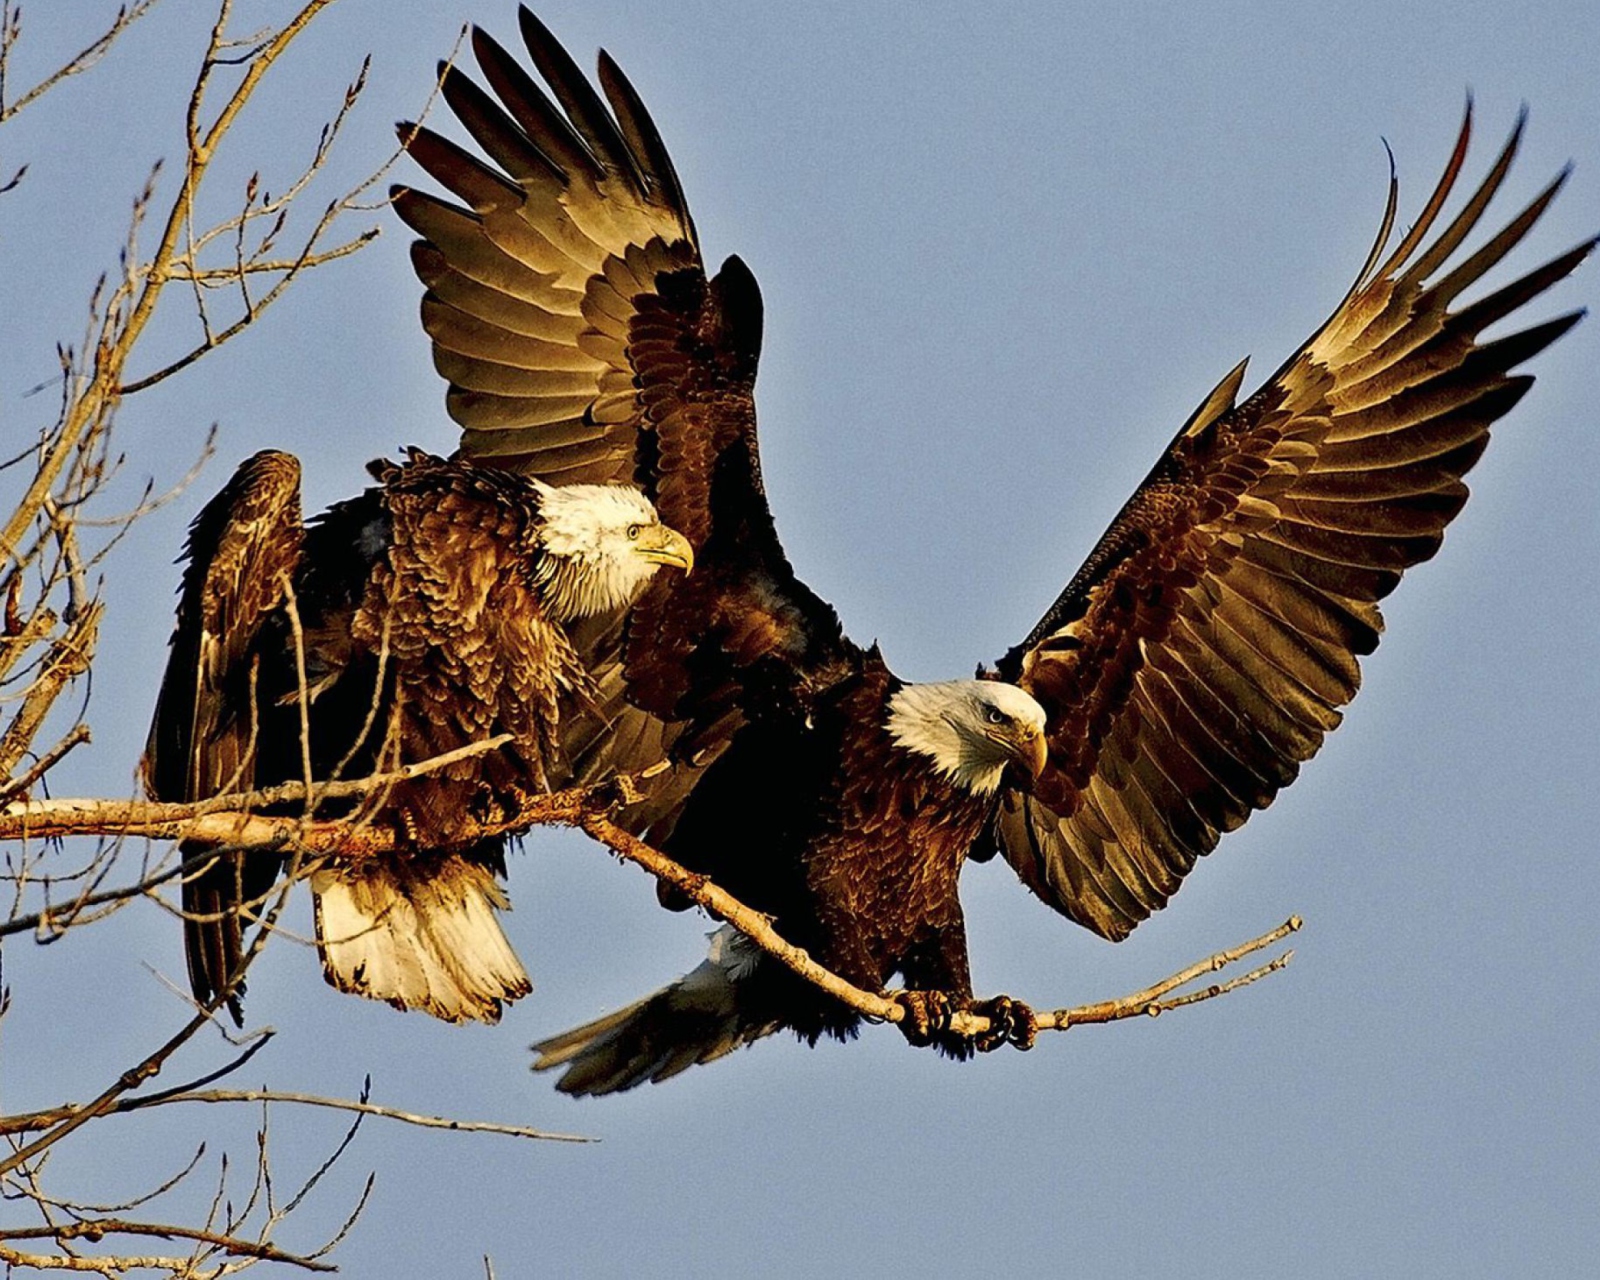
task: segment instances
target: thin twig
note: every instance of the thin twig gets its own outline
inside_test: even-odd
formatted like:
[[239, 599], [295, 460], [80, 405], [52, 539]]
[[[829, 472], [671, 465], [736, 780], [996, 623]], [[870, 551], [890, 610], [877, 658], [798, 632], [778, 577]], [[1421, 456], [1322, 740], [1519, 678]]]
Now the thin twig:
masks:
[[[481, 1132], [534, 1140], [580, 1143], [596, 1142], [593, 1137], [546, 1131], [524, 1126], [484, 1121], [472, 1121], [416, 1113], [367, 1101], [268, 1089], [246, 1090], [181, 1088], [133, 1098], [121, 1098], [102, 1114], [121, 1114], [178, 1103], [284, 1103], [302, 1106], [326, 1108], [389, 1119], [415, 1126], [461, 1132]], [[40, 1111], [0, 1117], [0, 1134], [36, 1132], [74, 1117], [81, 1108], [72, 1103]], [[212, 1076], [236, 1069], [243, 1062], [234, 1062]], [[263, 1038], [253, 1048], [267, 1043]]]
[[26, 793], [69, 752], [76, 747], [90, 741], [91, 733], [88, 724], [79, 722], [66, 735], [47, 751], [24, 773], [12, 781], [0, 787], [0, 802], [8, 801], [14, 796]]
[[[94, 368], [87, 385], [74, 397], [28, 487], [0, 531], [0, 560], [14, 558], [24, 535], [64, 467], [94, 424], [102, 422], [121, 396], [122, 369], [150, 319], [174, 265], [181, 259], [180, 244], [198, 191], [222, 138], [229, 132], [266, 73], [304, 29], [332, 0], [310, 0], [263, 45], [214, 119], [202, 129], [200, 117], [210, 81], [210, 71], [222, 45], [226, 8], [217, 21], [205, 59], [191, 91], [188, 109], [188, 153], [178, 192], [170, 206], [148, 269], [135, 279], [136, 252], [127, 253], [127, 276], [106, 311], [107, 328], [94, 346]], [[136, 225], [152, 189], [148, 188], [137, 206]]]
[[205, 1154], [205, 1145], [203, 1141], [183, 1167], [175, 1173], [164, 1178], [154, 1187], [127, 1200], [111, 1204], [101, 1204], [64, 1200], [40, 1194], [40, 1199], [52, 1206], [79, 1217], [93, 1214], [108, 1215], [122, 1215], [153, 1202], [186, 1180], [199, 1165]]
[[[4, 86], [5, 61], [0, 59], [0, 122], [7, 120], [66, 79], [87, 70], [100, 60], [124, 31], [148, 12], [157, 0], [139, 0], [135, 5], [120, 7], [110, 28], [56, 70], [12, 101], [6, 101]], [[9, 34], [16, 9], [9, 2], [5, 7], [3, 25], [8, 29], [4, 52], [8, 55], [15, 38]]]
[[[100, 892], [84, 892], [66, 902], [27, 915], [16, 915], [0, 924], [0, 938], [15, 934], [48, 930], [48, 936], [41, 941], [48, 941], [81, 917], [84, 912], [97, 907], [115, 904], [152, 894], [158, 888], [185, 874], [186, 867], [177, 865], [145, 877], [133, 884]], [[51, 877], [53, 882], [66, 877]]]
[[[118, 388], [118, 395], [131, 396], [171, 377], [238, 335], [260, 318], [260, 314], [280, 296], [286, 286], [306, 270], [349, 255], [364, 247], [381, 233], [374, 227], [359, 234], [346, 243], [329, 250], [313, 253], [309, 249], [283, 269], [284, 273], [268, 292], [255, 302], [253, 308], [235, 321], [211, 335], [184, 354], [151, 373], [125, 383]], [[167, 275], [169, 279], [193, 278], [193, 271], [180, 267]], [[308, 244], [333, 220], [329, 217], [308, 238]], [[235, 277], [234, 268], [225, 270], [229, 277]]]
[[210, 1245], [232, 1255], [289, 1264], [317, 1272], [335, 1272], [338, 1267], [284, 1251], [266, 1242], [210, 1232], [175, 1224], [142, 1223], [116, 1218], [94, 1218], [85, 1221], [30, 1228], [0, 1229], [0, 1241], [13, 1240], [48, 1239], [60, 1242], [79, 1240], [97, 1242], [110, 1235], [190, 1240]]
[[0, 1160], [0, 1175], [9, 1172], [41, 1153], [87, 1122], [111, 1110], [119, 1098], [159, 1073], [167, 1060], [202, 1028], [211, 1021], [212, 1008], [199, 1013], [174, 1035], [132, 1068], [126, 1071], [94, 1101], [79, 1108], [33, 1142], [16, 1149]]
[[410, 1112], [374, 1103], [292, 1092], [264, 1090], [209, 1090], [170, 1094], [157, 1100], [129, 1099], [125, 1107], [119, 1106], [117, 1110], [134, 1110], [143, 1106], [188, 1102], [216, 1103], [255, 1102], [282, 1102], [305, 1106], [329, 1108], [385, 1118], [416, 1126], [462, 1132], [489, 1133], [528, 1139], [588, 1144], [598, 1140], [587, 1136], [546, 1131], [529, 1127], [484, 1121], [469, 1121]]
[[1217, 953], [1139, 992], [1117, 999], [1038, 1015], [1040, 1029], [1065, 1029], [1074, 1025], [1110, 1022], [1136, 1016], [1156, 1016], [1166, 1011], [1220, 996], [1285, 967], [1294, 953], [1291, 949], [1270, 962], [1232, 980], [1167, 1000], [1163, 997], [1209, 973], [1219, 972], [1246, 956], [1275, 944], [1302, 927], [1303, 921], [1296, 914], [1274, 929], [1237, 947]]
[[299, 745], [304, 802], [303, 813], [309, 819], [315, 810], [317, 797], [311, 755], [310, 708], [311, 697], [308, 682], [305, 638], [297, 603], [297, 596], [291, 576], [286, 572], [280, 572], [278, 578], [283, 594], [283, 607], [291, 626], [296, 672], [296, 703], [298, 715]]
[[[334, 248], [291, 259], [251, 259], [224, 267], [198, 268], [181, 265], [174, 268], [169, 277], [174, 280], [193, 281], [208, 287], [223, 288], [237, 285], [241, 277], [260, 274], [275, 274], [301, 270], [353, 254], [375, 237], [377, 231], [368, 231]], [[129, 392], [142, 389], [150, 380], [142, 378], [139, 383], [130, 384], [123, 389]], [[220, 345], [214, 341], [211, 346]]]
[[[236, 968], [207, 1003], [198, 1006], [198, 1012], [176, 1033], [133, 1067], [125, 1071], [93, 1101], [52, 1127], [40, 1137], [0, 1160], [0, 1176], [27, 1163], [91, 1120], [112, 1110], [116, 1103], [133, 1089], [159, 1074], [168, 1060], [203, 1027], [213, 1023], [215, 1014], [240, 991], [247, 972], [271, 935], [286, 904], [295, 878], [292, 874], [283, 881], [275, 900], [261, 918], [261, 922]], [[298, 872], [297, 859], [290, 871]]]

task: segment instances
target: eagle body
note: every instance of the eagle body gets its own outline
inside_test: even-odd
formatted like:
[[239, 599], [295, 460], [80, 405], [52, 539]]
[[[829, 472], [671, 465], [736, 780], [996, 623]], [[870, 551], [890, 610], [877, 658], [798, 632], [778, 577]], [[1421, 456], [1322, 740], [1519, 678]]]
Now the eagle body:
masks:
[[838, 709], [851, 723], [834, 756], [835, 769], [821, 800], [832, 816], [802, 855], [806, 897], [817, 918], [816, 940], [826, 966], [867, 989], [881, 989], [898, 975], [907, 987], [942, 991], [962, 1002], [973, 996], [958, 891], [961, 868], [992, 807], [992, 797], [977, 793], [939, 772], [932, 761], [895, 742], [888, 727], [890, 679], [880, 665]]
[[[623, 626], [574, 640], [596, 683], [599, 716], [568, 717], [561, 732], [576, 777], [648, 773], [647, 793], [619, 816], [627, 827], [778, 919], [779, 931], [863, 986], [905, 982], [906, 1029], [960, 1054], [936, 1008], [974, 1007], [956, 885], [963, 863], [1000, 856], [1044, 904], [1105, 938], [1119, 940], [1168, 902], [1200, 858], [1292, 782], [1338, 722], [1383, 627], [1379, 604], [1408, 569], [1436, 553], [1495, 424], [1533, 385], [1519, 368], [1579, 322], [1580, 310], [1527, 322], [1524, 312], [1588, 256], [1593, 239], [1486, 288], [1482, 280], [1514, 255], [1562, 185], [1562, 174], [1504, 222], [1485, 221], [1519, 148], [1521, 120], [1475, 189], [1453, 201], [1473, 130], [1470, 106], [1440, 180], [1402, 233], [1393, 171], [1373, 248], [1324, 324], [1247, 395], [1242, 361], [1199, 402], [1065, 588], [1026, 635], [976, 680], [901, 685], [791, 569], [761, 482], [754, 393], [764, 307], [752, 272], [735, 256], [708, 270], [678, 174], [639, 94], [604, 52], [595, 84], [526, 8], [519, 29], [531, 68], [481, 30], [470, 39], [482, 86], [457, 63], [441, 70], [440, 93], [471, 139], [470, 148], [410, 124], [400, 130], [408, 152], [449, 197], [400, 188], [394, 208], [418, 236], [411, 259], [426, 289], [421, 311], [466, 456], [532, 477], [636, 485], [694, 548], [696, 574], [653, 583]], [[569, 1093], [608, 1092], [675, 1073], [787, 1025], [808, 1038], [853, 1027], [853, 1016], [783, 975], [739, 937], [719, 930], [705, 963], [643, 1002], [535, 1046]], [[1002, 1019], [1024, 1044], [1031, 1018]]]
[[[974, 1002], [958, 886], [963, 864], [996, 809], [999, 781], [1015, 768], [1025, 776], [1042, 757], [1043, 712], [1023, 690], [994, 682], [966, 681], [927, 686], [906, 685], [893, 676], [875, 649], [858, 655], [855, 672], [818, 699], [810, 715], [754, 722], [707, 771], [663, 845], [664, 851], [770, 917], [779, 933], [829, 970], [866, 989], [882, 989], [898, 976], [906, 987], [967, 1008]], [[604, 1094], [669, 1075], [785, 1027], [813, 1044], [823, 1034], [845, 1039], [856, 1033], [860, 1015], [727, 930], [714, 935], [713, 958], [691, 975], [631, 1008], [541, 1044], [540, 1068], [571, 1064], [559, 1085], [567, 1092]], [[928, 734], [928, 721], [940, 727], [966, 707], [990, 708], [1006, 727], [994, 738], [970, 716], [971, 733]], [[935, 1033], [927, 1038], [952, 1057], [971, 1054], [972, 1042]], [[664, 894], [668, 906], [688, 905]]]
[[[348, 757], [341, 774], [356, 778], [438, 755], [505, 732], [514, 738], [504, 749], [397, 783], [390, 793], [386, 814], [410, 846], [438, 849], [472, 842], [474, 829], [512, 813], [531, 794], [548, 789], [544, 763], [556, 754], [562, 704], [592, 695], [588, 674], [543, 596], [540, 495], [520, 478], [415, 454], [406, 466], [382, 468], [379, 486], [331, 509], [312, 523], [305, 537], [302, 611], [308, 684], [314, 708], [326, 700], [329, 714], [317, 716], [312, 749], [313, 776], [325, 778]], [[267, 691], [281, 717], [295, 712], [296, 672], [280, 661]], [[271, 641], [292, 654], [289, 619], [280, 613]], [[274, 760], [269, 772], [293, 777], [293, 757]], [[389, 715], [366, 729], [376, 695]], [[289, 735], [272, 735], [279, 749], [295, 745]]]
[[[173, 646], [147, 749], [148, 788], [158, 800], [195, 800], [309, 778], [317, 784], [386, 774], [505, 734], [510, 742], [349, 799], [322, 802], [318, 815], [357, 819], [386, 828], [397, 847], [393, 854], [319, 864], [311, 874], [325, 975], [334, 986], [451, 1020], [496, 1020], [502, 1002], [527, 994], [529, 982], [494, 917], [504, 907], [504, 836], [481, 834], [548, 787], [564, 708], [593, 700], [594, 687], [563, 626], [566, 619], [625, 607], [664, 561], [687, 565], [681, 537], [659, 525], [649, 504], [634, 490], [616, 494], [589, 486], [558, 493], [532, 479], [412, 452], [407, 463], [375, 465], [376, 486], [300, 526], [298, 463], [271, 450], [250, 459], [193, 524]], [[258, 909], [280, 870], [277, 858], [221, 858], [186, 879], [187, 949], [194, 994], [207, 1001], [229, 989], [241, 957], [241, 916]]]
[[[789, 717], [750, 728], [709, 770], [662, 847], [669, 855], [716, 881], [744, 902], [773, 915], [780, 934], [853, 983], [876, 990], [900, 973], [907, 985], [971, 996], [958, 887], [961, 867], [995, 802], [938, 770], [933, 760], [896, 741], [890, 727], [892, 697], [903, 688], [875, 651], [862, 655], [858, 672], [822, 697], [808, 719]], [[798, 984], [783, 1020], [812, 1040], [823, 1030], [842, 1034], [856, 1024], [851, 1010]], [[759, 847], [752, 847], [750, 832], [759, 832]]]

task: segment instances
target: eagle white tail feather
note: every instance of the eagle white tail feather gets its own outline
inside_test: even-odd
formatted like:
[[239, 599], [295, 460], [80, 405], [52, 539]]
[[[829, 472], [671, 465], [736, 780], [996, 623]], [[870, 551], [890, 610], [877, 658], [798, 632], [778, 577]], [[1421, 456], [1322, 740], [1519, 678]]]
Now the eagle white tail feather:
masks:
[[535, 1044], [535, 1071], [567, 1066], [556, 1088], [572, 1095], [603, 1095], [670, 1078], [693, 1065], [711, 1061], [778, 1030], [778, 1022], [752, 1014], [747, 996], [753, 978], [761, 971], [763, 953], [729, 925], [712, 933], [709, 958], [679, 980], [628, 1007]]
[[457, 856], [427, 858], [425, 875], [406, 866], [372, 864], [358, 869], [325, 867], [312, 874], [317, 940], [327, 982], [339, 990], [385, 1001], [398, 1009], [417, 1009], [454, 1024], [470, 1020], [494, 1023], [501, 1017], [502, 1004], [530, 993], [532, 984], [495, 917], [497, 911], [509, 909], [507, 897], [487, 868]]

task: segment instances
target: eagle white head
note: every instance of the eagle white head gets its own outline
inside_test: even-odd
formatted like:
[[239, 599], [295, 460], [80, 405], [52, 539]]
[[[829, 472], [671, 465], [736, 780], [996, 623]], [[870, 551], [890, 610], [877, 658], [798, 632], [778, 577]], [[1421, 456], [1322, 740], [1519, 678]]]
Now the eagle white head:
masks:
[[1047, 763], [1046, 713], [1037, 701], [1023, 689], [1005, 682], [983, 680], [955, 681], [905, 685], [891, 697], [888, 728], [896, 744], [929, 759], [937, 772], [977, 795], [990, 795], [999, 787], [1006, 765], [1016, 762], [1036, 778]]
[[661, 522], [653, 505], [633, 486], [582, 484], [555, 486], [533, 481], [539, 497], [541, 525], [539, 543], [543, 553], [536, 571], [546, 608], [555, 619], [563, 622], [625, 608], [636, 600], [663, 564], [690, 572], [694, 553], [686, 537]]

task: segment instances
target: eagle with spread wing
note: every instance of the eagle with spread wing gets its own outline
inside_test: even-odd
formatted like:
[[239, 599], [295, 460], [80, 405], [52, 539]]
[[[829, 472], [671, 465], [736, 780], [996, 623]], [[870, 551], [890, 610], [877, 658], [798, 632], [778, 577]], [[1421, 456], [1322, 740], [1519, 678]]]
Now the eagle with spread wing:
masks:
[[[1591, 240], [1471, 302], [1461, 296], [1516, 248], [1561, 187], [1560, 176], [1501, 229], [1465, 249], [1512, 164], [1522, 123], [1458, 213], [1443, 214], [1468, 152], [1471, 106], [1443, 176], [1412, 227], [1394, 243], [1395, 179], [1371, 253], [1327, 323], [1243, 401], [1243, 363], [1203, 399], [1036, 628], [979, 678], [917, 685], [896, 678], [878, 651], [848, 641], [833, 610], [795, 577], [778, 539], [760, 479], [753, 391], [762, 334], [762, 300], [750, 271], [736, 256], [708, 275], [676, 170], [639, 96], [607, 54], [599, 55], [598, 92], [542, 24], [523, 8], [520, 33], [544, 89], [510, 52], [479, 30], [470, 41], [487, 90], [455, 66], [442, 69], [441, 93], [483, 157], [425, 128], [401, 127], [410, 154], [454, 199], [398, 189], [396, 210], [419, 235], [412, 261], [427, 290], [421, 310], [467, 459], [548, 481], [637, 485], [693, 546], [697, 572], [652, 583], [623, 625], [592, 630], [578, 644], [598, 689], [596, 707], [562, 724], [574, 778], [654, 769], [649, 792], [622, 820], [673, 857], [773, 918], [781, 934], [854, 984], [881, 990], [898, 974], [908, 1037], [955, 1054], [1032, 1040], [1034, 1017], [1019, 1001], [973, 998], [958, 883], [964, 862], [1000, 854], [1043, 902], [1107, 939], [1121, 939], [1174, 894], [1198, 858], [1290, 783], [1338, 722], [1383, 627], [1378, 605], [1409, 567], [1433, 555], [1467, 494], [1462, 478], [1533, 379], [1515, 370], [1574, 325], [1576, 310], [1487, 341], [1480, 336], [1575, 269]], [[700, 968], [636, 1005], [537, 1045], [539, 1069], [565, 1067], [559, 1089], [597, 1095], [664, 1078], [784, 1027], [807, 1039], [854, 1034], [858, 1016], [724, 928]], [[975, 1041], [951, 1032], [952, 1010], [986, 1012], [993, 1030]]]
[[[314, 806], [383, 828], [394, 838], [395, 851], [308, 865], [324, 976], [337, 988], [452, 1021], [497, 1021], [503, 1004], [528, 993], [529, 980], [495, 917], [504, 908], [504, 838], [483, 828], [510, 821], [561, 767], [560, 725], [567, 708], [591, 706], [598, 693], [566, 630], [581, 620], [618, 617], [664, 564], [688, 571], [693, 552], [630, 485], [550, 486], [534, 478], [413, 452], [404, 464], [374, 463], [377, 485], [303, 526], [300, 515], [300, 467], [292, 455], [269, 450], [247, 460], [191, 526], [174, 636], [143, 763], [148, 791], [160, 801], [195, 801], [299, 780], [319, 784], [388, 774], [506, 734], [508, 743], [342, 801]], [[239, 1020], [244, 927], [263, 910], [284, 860], [262, 852], [207, 850], [190, 844], [182, 893], [190, 984], [199, 1001], [224, 997]], [[289, 812], [312, 812], [303, 798]]]

